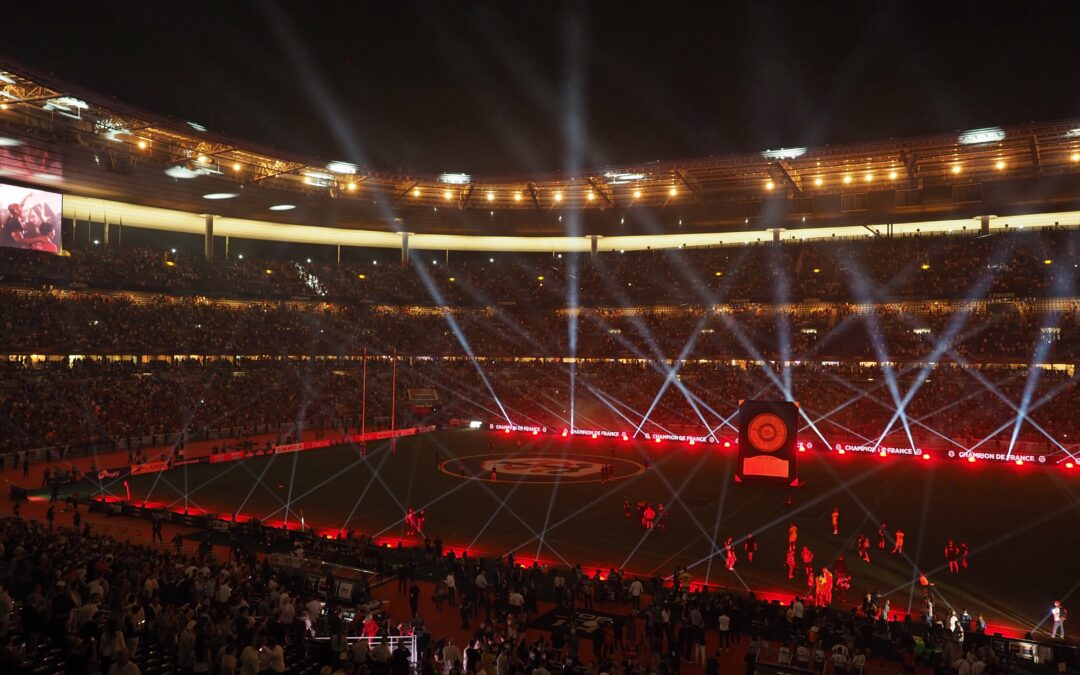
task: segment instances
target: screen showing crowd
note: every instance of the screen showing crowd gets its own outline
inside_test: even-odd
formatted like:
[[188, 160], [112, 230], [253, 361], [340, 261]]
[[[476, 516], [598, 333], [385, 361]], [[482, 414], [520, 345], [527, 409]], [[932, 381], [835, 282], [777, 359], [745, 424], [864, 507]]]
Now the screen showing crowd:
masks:
[[62, 194], [0, 183], [0, 246], [35, 250], [56, 253], [61, 250], [61, 228]]

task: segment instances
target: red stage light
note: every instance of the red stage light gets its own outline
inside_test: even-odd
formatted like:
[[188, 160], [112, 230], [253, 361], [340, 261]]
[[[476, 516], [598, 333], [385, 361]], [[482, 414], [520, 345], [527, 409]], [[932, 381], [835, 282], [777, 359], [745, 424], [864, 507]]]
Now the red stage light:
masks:
[[654, 440], [654, 442], [658, 444], [661, 443], [661, 438], [659, 437], [655, 437]]
[[968, 462], [970, 463], [974, 463], [976, 462], [976, 458], [972, 455], [969, 455], [967, 459]]
[[511, 432], [509, 428], [506, 428], [504, 431], [504, 433], [509, 434]]
[[538, 430], [533, 430], [532, 433], [532, 435], [537, 436], [539, 432]]
[[624, 441], [628, 441], [629, 439], [628, 435], [624, 432], [621, 435], [622, 440]]
[[1019, 466], [1023, 466], [1024, 462], [1023, 460], [1018, 458], [1018, 459], [1015, 460], [1016, 465]]
[[837, 451], [838, 453], [838, 454], [842, 455], [846, 454], [846, 451], [842, 448]]
[[929, 453], [925, 453], [925, 451], [921, 456], [923, 460], [929, 460], [931, 457]]
[[883, 457], [887, 457], [887, 453], [884, 449], [879, 452], [879, 456], [885, 458]]
[[1066, 462], [1065, 464], [1065, 468], [1069, 469], [1073, 469], [1074, 467], [1074, 463], [1072, 462]]
[[591, 436], [591, 438], [595, 440], [598, 439], [598, 435], [597, 433], [593, 433]]
[[689, 441], [689, 445], [693, 446], [696, 444], [694, 439], [692, 439]]
[[725, 441], [723, 444], [724, 449], [725, 448], [729, 448], [731, 447], [731, 443], [729, 441]]
[[566, 438], [568, 435], [568, 431], [567, 429], [563, 429], [561, 433], [562, 438]]

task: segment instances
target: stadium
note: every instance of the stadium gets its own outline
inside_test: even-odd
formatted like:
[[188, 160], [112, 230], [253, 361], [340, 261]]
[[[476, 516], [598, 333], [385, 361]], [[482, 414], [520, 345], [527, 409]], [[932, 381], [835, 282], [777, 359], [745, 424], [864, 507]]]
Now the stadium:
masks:
[[[303, 22], [278, 9], [260, 9], [286, 45], [276, 57], [309, 70], [311, 98], [320, 102], [341, 160], [295, 149], [267, 123], [222, 134], [187, 113], [125, 100], [28, 58], [0, 57], [0, 476], [0, 660], [10, 673], [400, 675], [603, 673], [875, 673], [1076, 672], [1080, 660], [1066, 610], [1080, 587], [1080, 422], [1076, 367], [1080, 353], [1080, 118], [1064, 107], [1036, 123], [1003, 106], [1000, 124], [936, 131], [894, 118], [902, 133], [853, 131], [850, 140], [752, 150], [734, 142], [656, 161], [606, 161], [585, 142], [584, 86], [574, 66], [588, 54], [589, 10], [574, 5], [557, 28], [569, 56], [554, 97], [561, 162], [510, 170], [430, 170], [370, 160], [339, 126], [350, 115], [333, 104], [335, 80], [296, 52]], [[506, 59], [523, 73], [533, 53], [506, 45]], [[451, 165], [485, 167], [483, 151], [470, 148]], [[250, 112], [238, 94], [209, 105]]]

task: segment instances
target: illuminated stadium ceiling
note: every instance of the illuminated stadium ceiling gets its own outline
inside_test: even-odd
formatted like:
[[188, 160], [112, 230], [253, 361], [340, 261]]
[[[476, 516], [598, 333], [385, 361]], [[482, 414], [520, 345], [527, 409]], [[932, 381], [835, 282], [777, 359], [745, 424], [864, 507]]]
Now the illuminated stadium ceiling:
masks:
[[[765, 229], [854, 228], [889, 223], [968, 222], [976, 216], [1071, 212], [1080, 208], [1080, 120], [1020, 127], [992, 128], [853, 146], [769, 149], [756, 154], [608, 167], [571, 176], [556, 174], [525, 176], [408, 175], [370, 171], [350, 163], [283, 156], [211, 133], [196, 122], [161, 119], [30, 71], [17, 64], [0, 62], [0, 169], [3, 179], [62, 190], [66, 196], [65, 216], [81, 219], [102, 217], [150, 227], [208, 212], [219, 217], [218, 234], [227, 223], [249, 223], [238, 236], [297, 241], [391, 245], [402, 231], [439, 236], [439, 248], [507, 248], [505, 237], [546, 237], [528, 248], [570, 250], [578, 247], [559, 238], [598, 234], [614, 249], [619, 237], [651, 237], [652, 245], [693, 245], [714, 241], [719, 232], [747, 242], [771, 238]], [[323, 228], [325, 234], [286, 232], [282, 226]], [[176, 218], [161, 218], [163, 212], [135, 211], [139, 206], [180, 212]], [[453, 237], [483, 237], [470, 242]]]

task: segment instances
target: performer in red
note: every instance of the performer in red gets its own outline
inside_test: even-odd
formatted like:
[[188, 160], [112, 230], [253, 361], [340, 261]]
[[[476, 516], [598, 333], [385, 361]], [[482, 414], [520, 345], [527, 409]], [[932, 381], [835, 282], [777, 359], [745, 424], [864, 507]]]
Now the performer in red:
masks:
[[870, 539], [864, 535], [860, 534], [858, 541], [858, 557], [868, 563], [871, 562], [869, 553], [871, 545]]
[[794, 550], [796, 547], [798, 533], [798, 529], [794, 522], [791, 522], [789, 526], [788, 543], [788, 548]]
[[426, 521], [426, 515], [424, 509], [420, 509], [416, 514], [414, 518], [415, 526], [417, 533], [423, 534], [425, 519]]
[[647, 504], [643, 513], [642, 522], [643, 527], [648, 530], [653, 529], [656, 513], [651, 503]]
[[663, 503], [658, 503], [657, 507], [656, 528], [663, 531], [666, 527], [666, 520], [669, 510], [665, 508]]
[[728, 570], [734, 570], [735, 564], [737, 560], [733, 544], [733, 537], [728, 537], [725, 541], [724, 545], [726, 566]]
[[812, 564], [814, 557], [814, 555], [810, 548], [804, 545], [801, 552], [801, 558], [804, 565], [804, 570], [807, 576], [812, 580], [814, 575], [814, 570]]
[[948, 540], [948, 541], [944, 550], [944, 555], [948, 565], [948, 569], [950, 573], [959, 573], [959, 562], [958, 560], [960, 551], [958, 547], [955, 545], [953, 540]]
[[788, 579], [793, 579], [796, 562], [795, 553], [793, 548], [789, 548], [786, 555], [786, 563], [788, 574]]
[[878, 533], [879, 541], [878, 548], [884, 550], [886, 547], [886, 541], [888, 533], [886, 523], [883, 522], [879, 528]]
[[492, 465], [490, 473], [490, 478], [491, 482], [497, 482], [497, 473], [496, 466]]
[[411, 507], [409, 507], [405, 516], [405, 523], [407, 528], [407, 532], [410, 536], [414, 534], [416, 529], [415, 510]]
[[967, 557], [969, 552], [969, 548], [965, 541], [959, 544], [958, 550], [960, 561], [960, 567], [964, 569], [968, 568]]
[[838, 535], [838, 525], [839, 517], [840, 513], [838, 507], [834, 507], [834, 508], [831, 514], [831, 520], [833, 535]]
[[898, 527], [894, 534], [895, 544], [892, 550], [892, 553], [903, 553], [904, 536], [904, 531]]
[[758, 546], [751, 533], [747, 535], [743, 548], [749, 562], [753, 562], [754, 555], [757, 550]]

